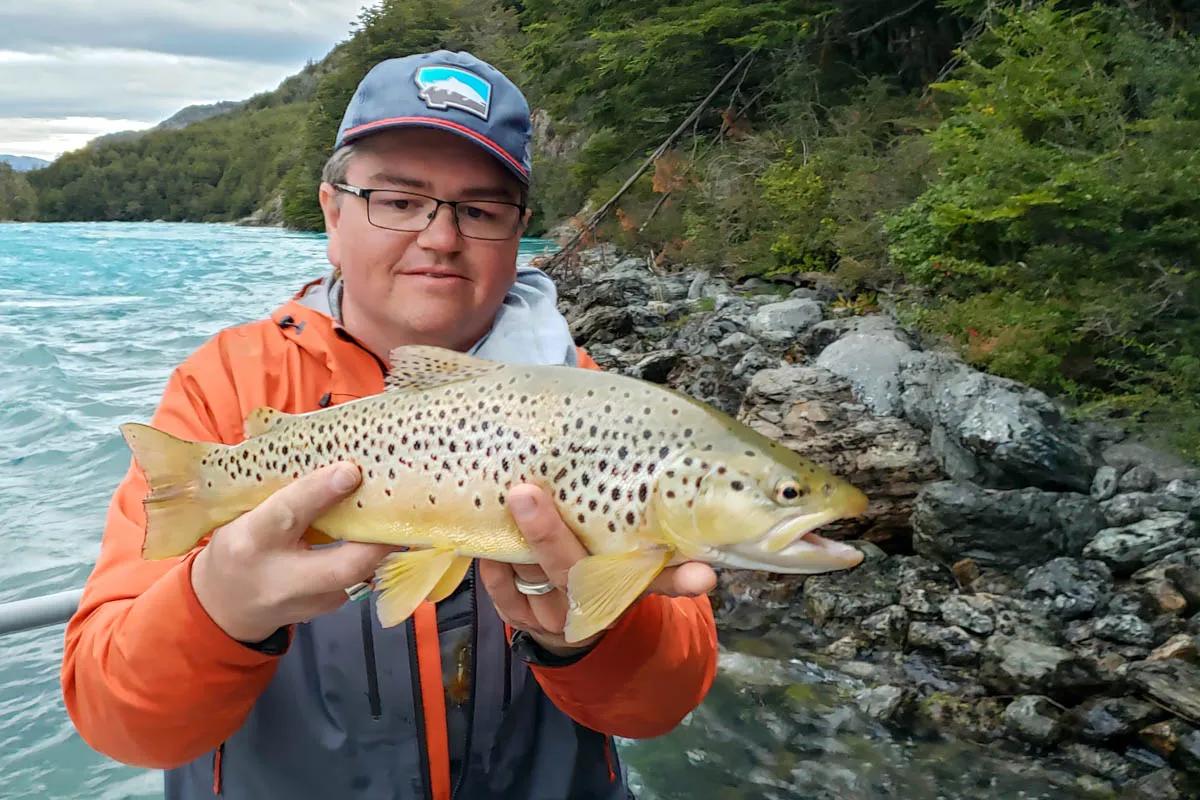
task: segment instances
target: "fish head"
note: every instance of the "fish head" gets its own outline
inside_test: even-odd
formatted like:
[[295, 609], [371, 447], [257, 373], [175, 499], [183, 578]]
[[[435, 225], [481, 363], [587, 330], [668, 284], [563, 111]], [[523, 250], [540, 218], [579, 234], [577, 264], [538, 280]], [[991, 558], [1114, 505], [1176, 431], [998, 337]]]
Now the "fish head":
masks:
[[867, 509], [868, 499], [860, 490], [818, 465], [773, 442], [763, 447], [749, 447], [724, 453], [711, 451], [683, 453], [661, 473], [654, 495], [654, 515], [665, 537], [686, 557], [735, 568], [756, 569], [782, 573], [813, 574], [850, 568], [863, 561], [863, 553], [854, 547], [814, 534], [814, 530], [835, 520], [859, 516]]

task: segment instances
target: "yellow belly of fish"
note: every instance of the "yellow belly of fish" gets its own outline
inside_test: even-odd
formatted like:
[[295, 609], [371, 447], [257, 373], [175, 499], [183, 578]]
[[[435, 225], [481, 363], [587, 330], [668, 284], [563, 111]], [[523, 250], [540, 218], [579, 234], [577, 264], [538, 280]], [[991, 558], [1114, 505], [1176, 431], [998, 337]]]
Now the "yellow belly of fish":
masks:
[[499, 508], [474, 509], [472, 499], [443, 497], [431, 505], [426, 494], [421, 503], [416, 496], [399, 493], [390, 498], [384, 498], [381, 491], [365, 485], [360, 491], [338, 504], [314, 523], [313, 528], [335, 539], [420, 548], [449, 548], [461, 555], [515, 563], [533, 563], [535, 559], [526, 542], [506, 511]]

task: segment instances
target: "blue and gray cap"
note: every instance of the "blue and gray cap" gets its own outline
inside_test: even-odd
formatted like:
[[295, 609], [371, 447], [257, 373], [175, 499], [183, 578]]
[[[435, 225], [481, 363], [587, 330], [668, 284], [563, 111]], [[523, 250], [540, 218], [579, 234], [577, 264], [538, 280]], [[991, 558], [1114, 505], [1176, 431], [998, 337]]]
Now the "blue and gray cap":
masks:
[[495, 157], [525, 184], [529, 183], [531, 168], [530, 143], [532, 128], [528, 103], [519, 89], [496, 68], [468, 53], [440, 50], [383, 61], [373, 67], [361, 81], [346, 109], [337, 135], [334, 150], [378, 131], [408, 127], [420, 127], [446, 130], [472, 141]]

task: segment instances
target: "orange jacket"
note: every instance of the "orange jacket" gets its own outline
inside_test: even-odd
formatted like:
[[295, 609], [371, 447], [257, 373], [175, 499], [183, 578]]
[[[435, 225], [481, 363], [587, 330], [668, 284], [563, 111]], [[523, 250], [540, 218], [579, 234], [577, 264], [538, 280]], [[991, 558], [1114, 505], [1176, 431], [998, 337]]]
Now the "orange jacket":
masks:
[[[80, 606], [67, 626], [61, 678], [66, 707], [79, 733], [94, 748], [122, 762], [154, 768], [173, 768], [212, 750], [238, 729], [273, 676], [277, 659], [244, 646], [226, 635], [204, 612], [191, 588], [190, 569], [195, 553], [175, 559], [148, 562], [140, 557], [145, 518], [142, 503], [148, 485], [133, 462], [110, 504], [99, 559], [86, 585]], [[243, 440], [242, 422], [251, 410], [263, 405], [298, 413], [376, 393], [384, 389], [381, 363], [324, 315], [293, 300], [265, 320], [220, 332], [173, 372], [151, 424], [183, 438], [232, 444]], [[708, 599], [649, 596], [638, 603], [585, 658], [567, 667], [532, 669], [540, 686], [560, 709], [581, 724], [602, 733], [633, 738], [655, 736], [670, 730], [705, 697], [717, 665], [715, 628]], [[418, 648], [433, 657], [421, 659], [420, 674], [434, 797], [449, 797], [448, 761], [434, 608], [426, 603], [416, 614]], [[582, 351], [581, 365], [598, 368]], [[308, 326], [300, 337], [295, 326]], [[293, 324], [279, 325], [289, 315]]]

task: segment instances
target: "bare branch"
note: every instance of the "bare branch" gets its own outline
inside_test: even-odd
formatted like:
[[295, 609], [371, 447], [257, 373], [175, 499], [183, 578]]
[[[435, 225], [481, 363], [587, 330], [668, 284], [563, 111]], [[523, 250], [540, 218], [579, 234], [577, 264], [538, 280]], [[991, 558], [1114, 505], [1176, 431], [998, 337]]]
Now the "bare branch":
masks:
[[849, 34], [849, 38], [856, 38], [864, 36], [885, 25], [895, 20], [907, 15], [928, 1], [926, 0], [917, 0], [917, 2], [902, 10], [886, 17], [867, 27]]

